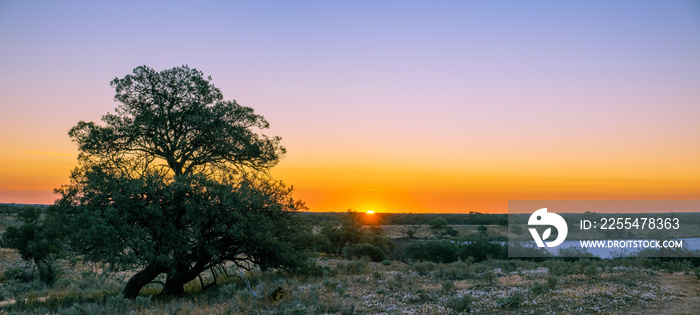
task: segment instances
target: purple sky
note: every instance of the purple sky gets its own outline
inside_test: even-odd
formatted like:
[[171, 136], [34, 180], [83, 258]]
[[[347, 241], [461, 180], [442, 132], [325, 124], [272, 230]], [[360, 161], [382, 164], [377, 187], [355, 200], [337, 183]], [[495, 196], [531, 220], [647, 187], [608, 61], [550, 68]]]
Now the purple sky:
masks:
[[[314, 211], [372, 207], [387, 211], [460, 211], [482, 206], [495, 211], [516, 197], [541, 198], [559, 194], [606, 197], [698, 197], [700, 180], [700, 3], [689, 1], [344, 1], [252, 1], [242, 2], [130, 1], [1, 1], [0, 14], [0, 202], [52, 202], [51, 189], [67, 182], [76, 151], [65, 132], [79, 120], [95, 121], [116, 107], [109, 81], [143, 64], [159, 70], [187, 64], [211, 76], [226, 98], [254, 108], [271, 122], [269, 134], [281, 136], [289, 153], [274, 173], [294, 186]], [[489, 206], [477, 196], [485, 198], [501, 206]], [[532, 181], [542, 183], [538, 189], [531, 188]], [[614, 190], [603, 183], [617, 183]], [[409, 203], [406, 196], [420, 196]]]

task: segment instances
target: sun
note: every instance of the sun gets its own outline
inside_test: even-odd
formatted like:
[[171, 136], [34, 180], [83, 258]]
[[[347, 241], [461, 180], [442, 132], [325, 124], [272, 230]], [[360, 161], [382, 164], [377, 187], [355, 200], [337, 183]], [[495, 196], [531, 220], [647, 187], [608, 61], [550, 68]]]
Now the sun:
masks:
[[375, 214], [375, 212], [373, 210], [370, 210], [366, 211], [366, 214], [373, 215], [371, 214]]

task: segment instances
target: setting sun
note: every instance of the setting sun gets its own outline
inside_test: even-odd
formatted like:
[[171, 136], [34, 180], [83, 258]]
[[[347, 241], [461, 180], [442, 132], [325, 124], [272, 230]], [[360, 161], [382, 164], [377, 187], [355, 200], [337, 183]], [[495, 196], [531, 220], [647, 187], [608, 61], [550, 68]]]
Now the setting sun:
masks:
[[369, 215], [374, 214], [376, 213], [372, 210], [368, 210], [367, 212], [366, 210], [366, 214], [371, 214]]

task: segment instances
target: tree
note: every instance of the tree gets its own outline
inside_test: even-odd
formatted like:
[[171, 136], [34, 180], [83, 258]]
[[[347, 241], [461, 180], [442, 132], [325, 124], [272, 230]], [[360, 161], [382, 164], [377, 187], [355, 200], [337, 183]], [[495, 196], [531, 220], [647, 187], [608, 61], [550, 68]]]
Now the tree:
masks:
[[348, 252], [348, 256], [353, 257], [368, 257], [374, 262], [380, 262], [384, 260], [388, 260], [389, 258], [384, 251], [380, 248], [374, 245], [367, 243], [361, 243], [351, 247]]
[[497, 220], [497, 224], [500, 226], [508, 226], [508, 216], [506, 215], [504, 215]]
[[480, 225], [477, 229], [480, 236], [481, 237], [486, 237], [487, 235], [488, 228], [486, 226], [482, 225]]
[[106, 263], [114, 269], [136, 268], [140, 269], [126, 284], [123, 294], [130, 299], [136, 297], [142, 287], [151, 282], [160, 274], [165, 274], [164, 293], [168, 295], [183, 294], [184, 284], [227, 262], [233, 262], [244, 269], [256, 264], [263, 268], [302, 268], [306, 263], [305, 247], [299, 240], [299, 230], [294, 228], [295, 212], [304, 208], [304, 204], [291, 198], [291, 189], [271, 179], [267, 172], [285, 153], [278, 137], [270, 138], [255, 131], [270, 127], [268, 122], [250, 108], [223, 99], [222, 93], [200, 71], [184, 66], [158, 72], [146, 66], [140, 66], [123, 78], [116, 78], [110, 83], [116, 90], [115, 100], [119, 103], [115, 113], [109, 113], [102, 117], [104, 125], [81, 121], [68, 132], [80, 150], [79, 165], [71, 174], [71, 183], [56, 190], [60, 197], [50, 209], [47, 217], [62, 218], [72, 231], [68, 237], [70, 248], [87, 260]]
[[402, 233], [404, 237], [406, 237], [410, 239], [414, 239], [418, 231], [418, 227], [414, 226], [416, 225], [413, 225], [409, 226], [405, 226], [402, 230], [401, 228], [401, 233]]
[[428, 225], [430, 225], [430, 228], [435, 229], [441, 229], [446, 227], [448, 223], [445, 219], [441, 218], [436, 218], [438, 219], [434, 219], [428, 222]]
[[64, 251], [63, 237], [66, 233], [63, 225], [56, 221], [41, 219], [45, 215], [42, 208], [31, 206], [25, 206], [18, 211], [18, 218], [24, 223], [20, 226], [9, 226], [3, 235], [4, 246], [16, 249], [23, 259], [33, 261], [37, 267], [39, 272], [39, 278], [47, 284], [52, 285], [57, 278], [58, 270], [54, 264]]
[[320, 234], [328, 240], [328, 252], [337, 255], [342, 255], [343, 251], [346, 247], [358, 243], [364, 235], [364, 232], [359, 213], [353, 210], [348, 210], [341, 218], [340, 225], [330, 224], [325, 224], [322, 228]]

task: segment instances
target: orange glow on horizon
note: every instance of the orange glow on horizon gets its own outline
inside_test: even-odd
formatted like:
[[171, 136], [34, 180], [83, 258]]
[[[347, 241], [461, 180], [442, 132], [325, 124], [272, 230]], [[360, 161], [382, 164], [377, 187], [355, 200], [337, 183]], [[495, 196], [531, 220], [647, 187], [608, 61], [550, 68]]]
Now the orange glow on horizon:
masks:
[[[101, 117], [118, 107], [110, 81], [128, 74], [142, 63], [160, 71], [185, 63], [203, 72], [228, 100], [234, 100], [265, 117], [271, 128], [253, 130], [271, 137], [279, 136], [287, 154], [270, 172], [272, 177], [294, 187], [294, 197], [304, 202], [310, 211], [398, 213], [506, 213], [509, 200], [700, 200], [700, 105], [696, 82], [700, 82], [700, 30], [694, 5], [681, 2], [651, 2], [633, 6], [564, 2], [560, 5], [515, 2], [510, 10], [495, 2], [450, 1], [431, 6], [428, 2], [401, 5], [401, 11], [392, 2], [345, 2], [340, 6], [298, 2], [292, 15], [286, 7], [261, 5], [253, 1], [222, 1], [192, 4], [178, 1], [163, 7], [147, 0], [137, 9], [114, 2], [87, 6], [79, 13], [69, 6], [12, 1], [11, 5], [0, 5], [0, 34], [4, 34], [3, 72], [0, 96], [0, 203], [52, 203], [57, 197], [52, 190], [68, 183], [79, 152], [67, 132], [80, 121], [104, 124]], [[168, 36], [152, 37], [160, 25], [171, 25], [171, 33], [194, 39], [188, 50]], [[120, 22], [115, 16], [152, 21], [146, 25]], [[173, 18], [193, 20], [189, 23], [170, 23]]]

